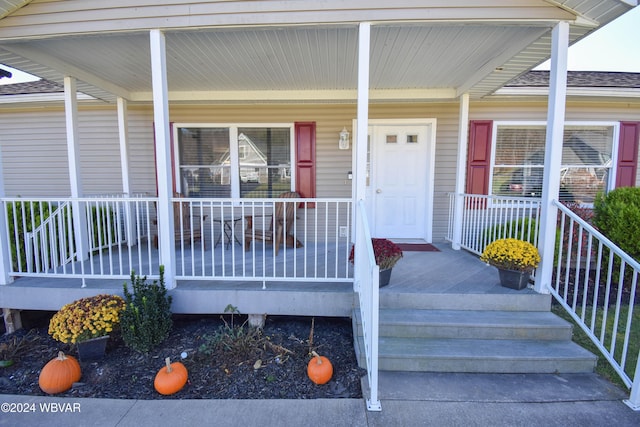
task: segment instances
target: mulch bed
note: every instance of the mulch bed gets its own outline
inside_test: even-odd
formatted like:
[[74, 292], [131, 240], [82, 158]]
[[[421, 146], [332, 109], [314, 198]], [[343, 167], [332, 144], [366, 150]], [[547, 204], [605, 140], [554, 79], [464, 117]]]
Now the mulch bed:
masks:
[[[211, 339], [224, 323], [219, 315], [204, 316], [200, 315], [173, 316], [173, 328], [168, 339], [147, 354], [138, 353], [128, 348], [117, 335], [111, 337], [105, 357], [94, 361], [81, 361], [82, 379], [71, 390], [57, 395], [64, 397], [134, 399], [285, 399], [362, 398], [360, 382], [365, 371], [357, 366], [353, 345], [351, 320], [346, 318], [313, 318], [313, 334], [311, 334], [312, 317], [268, 316], [258, 346], [240, 351], [212, 350]], [[48, 322], [53, 312], [23, 312], [23, 329], [13, 334], [0, 336], [0, 347], [21, 340], [28, 348], [15, 358], [13, 366], [0, 368], [0, 394], [45, 395], [38, 386], [38, 377], [43, 366], [61, 350], [76, 357], [76, 348], [53, 340], [47, 333]], [[181, 360], [187, 368], [189, 377], [187, 385], [179, 392], [170, 396], [162, 396], [154, 390], [153, 381], [158, 370], [163, 367], [165, 357], [171, 357], [172, 362]], [[310, 348], [328, 357], [333, 364], [334, 372], [332, 379], [326, 385], [316, 385], [309, 380], [306, 373], [307, 364], [310, 359]], [[245, 317], [236, 315], [234, 319], [235, 325], [243, 324]], [[188, 357], [180, 359], [183, 352]]]

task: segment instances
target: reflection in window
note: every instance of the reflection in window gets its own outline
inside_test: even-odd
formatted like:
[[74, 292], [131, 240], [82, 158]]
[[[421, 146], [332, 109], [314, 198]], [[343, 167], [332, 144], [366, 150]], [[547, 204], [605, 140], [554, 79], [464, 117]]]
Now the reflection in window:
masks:
[[240, 197], [276, 197], [283, 192], [291, 190], [291, 167], [290, 128], [238, 128], [238, 137], [237, 141], [239, 150], [246, 152], [246, 157], [241, 159], [239, 165]]
[[393, 134], [394, 135], [386, 135], [386, 143], [389, 144], [396, 144], [398, 141], [397, 135]]
[[[584, 203], [592, 203], [597, 193], [608, 189], [610, 172], [612, 165], [613, 126], [571, 126], [567, 125], [564, 132], [560, 184], [560, 199]], [[493, 166], [492, 189], [493, 194], [514, 196], [541, 197], [544, 163], [546, 130], [544, 126], [534, 126], [500, 125], [496, 131], [495, 160]]]
[[407, 143], [410, 144], [417, 144], [418, 142], [418, 135], [414, 134], [411, 134], [407, 135]]

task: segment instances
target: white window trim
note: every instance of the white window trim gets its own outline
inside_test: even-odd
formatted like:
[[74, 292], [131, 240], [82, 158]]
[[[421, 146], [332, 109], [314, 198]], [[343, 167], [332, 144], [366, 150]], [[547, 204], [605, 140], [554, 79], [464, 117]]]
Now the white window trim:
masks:
[[[565, 121], [564, 126], [603, 126], [612, 127], [612, 164], [607, 183], [606, 190], [611, 191], [615, 186], [617, 169], [617, 165], [620, 125], [620, 121], [578, 121], [572, 120], [570, 121]], [[490, 167], [489, 186], [488, 191], [489, 195], [493, 195], [493, 176], [496, 156], [497, 132], [499, 126], [544, 126], [546, 129], [547, 121], [500, 121], [494, 120], [492, 130], [491, 153]]]
[[[173, 124], [174, 177], [177, 192], [182, 192], [180, 174], [180, 168], [179, 143], [178, 130], [181, 128], [229, 128], [229, 146], [231, 161], [230, 167], [232, 171], [239, 171], [239, 165], [240, 161], [239, 156], [238, 144], [234, 143], [238, 138], [238, 128], [289, 128], [290, 132], [290, 171], [291, 179], [290, 183], [292, 191], [296, 188], [296, 179], [295, 124], [293, 123], [194, 123], [182, 122]], [[240, 199], [240, 174], [231, 173], [231, 198]]]

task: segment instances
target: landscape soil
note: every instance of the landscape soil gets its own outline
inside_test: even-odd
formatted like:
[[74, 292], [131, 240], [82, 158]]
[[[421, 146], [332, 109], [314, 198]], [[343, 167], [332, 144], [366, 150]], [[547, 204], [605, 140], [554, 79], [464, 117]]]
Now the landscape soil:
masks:
[[[353, 345], [351, 320], [347, 318], [268, 316], [262, 331], [254, 334], [242, 316], [234, 316], [233, 323], [236, 333], [242, 340], [241, 348], [227, 348], [223, 345], [212, 345], [215, 336], [229, 330], [231, 318], [227, 315], [195, 316], [174, 316], [172, 331], [167, 339], [147, 354], [139, 353], [128, 348], [116, 333], [110, 337], [105, 356], [98, 360], [80, 360], [82, 379], [69, 390], [58, 395], [63, 397], [137, 399], [283, 399], [358, 398], [362, 396], [360, 383], [365, 371], [357, 366]], [[21, 342], [22, 350], [13, 359], [13, 366], [0, 367], [0, 394], [31, 395], [45, 395], [37, 385], [41, 368], [60, 351], [78, 357], [76, 347], [53, 340], [47, 333], [48, 321], [54, 312], [32, 312], [23, 316], [24, 328], [16, 333], [0, 335], [0, 349]], [[182, 390], [170, 396], [161, 395], [155, 391], [153, 384], [156, 373], [164, 366], [166, 357], [170, 357], [172, 362], [181, 361], [188, 370], [188, 382]], [[334, 370], [332, 379], [324, 385], [317, 385], [310, 381], [306, 372], [312, 349], [330, 358]]]

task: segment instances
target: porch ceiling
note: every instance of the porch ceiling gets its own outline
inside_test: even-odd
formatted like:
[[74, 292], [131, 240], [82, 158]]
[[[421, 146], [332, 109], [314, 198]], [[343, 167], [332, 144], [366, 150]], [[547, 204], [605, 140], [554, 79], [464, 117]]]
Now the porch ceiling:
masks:
[[[244, 27], [166, 31], [168, 85], [171, 101], [341, 101], [352, 102], [356, 99], [358, 27], [354, 24]], [[452, 99], [467, 91], [475, 98], [491, 94], [513, 78], [549, 58], [550, 30], [555, 21], [516, 22], [456, 23], [386, 23], [373, 25], [371, 35], [370, 100], [409, 100]], [[61, 84], [66, 74], [78, 78], [78, 90], [101, 100], [113, 102], [118, 95], [133, 101], [147, 102], [152, 100], [149, 34], [145, 32], [117, 33], [6, 41], [0, 42], [0, 62]], [[614, 13], [613, 8], [592, 12], [607, 23], [630, 7], [621, 4]], [[594, 29], [593, 25], [571, 25], [571, 41], [576, 41]]]

